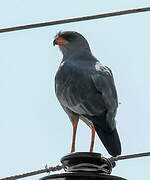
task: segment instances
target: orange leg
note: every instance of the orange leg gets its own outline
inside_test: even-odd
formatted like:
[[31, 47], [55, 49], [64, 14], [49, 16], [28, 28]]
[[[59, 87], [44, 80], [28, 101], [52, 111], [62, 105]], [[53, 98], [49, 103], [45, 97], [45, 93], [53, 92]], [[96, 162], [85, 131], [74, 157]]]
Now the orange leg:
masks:
[[76, 133], [77, 127], [79, 119], [78, 115], [74, 120], [73, 125], [73, 134], [72, 145], [71, 152], [75, 152], [75, 147]]
[[91, 143], [90, 148], [90, 152], [93, 152], [94, 143], [95, 137], [95, 129], [93, 125], [92, 124], [91, 130], [92, 130]]

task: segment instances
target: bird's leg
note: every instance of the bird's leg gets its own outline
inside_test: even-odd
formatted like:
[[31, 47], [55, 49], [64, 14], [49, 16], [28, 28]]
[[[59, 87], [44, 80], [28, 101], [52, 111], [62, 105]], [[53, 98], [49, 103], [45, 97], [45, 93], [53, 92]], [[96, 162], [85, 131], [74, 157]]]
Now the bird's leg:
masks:
[[91, 126], [92, 134], [91, 139], [90, 152], [93, 152], [94, 143], [95, 137], [95, 129], [93, 125]]
[[73, 133], [72, 146], [71, 152], [75, 152], [75, 147], [76, 133], [77, 127], [79, 119], [79, 118], [80, 117], [76, 116], [73, 123]]

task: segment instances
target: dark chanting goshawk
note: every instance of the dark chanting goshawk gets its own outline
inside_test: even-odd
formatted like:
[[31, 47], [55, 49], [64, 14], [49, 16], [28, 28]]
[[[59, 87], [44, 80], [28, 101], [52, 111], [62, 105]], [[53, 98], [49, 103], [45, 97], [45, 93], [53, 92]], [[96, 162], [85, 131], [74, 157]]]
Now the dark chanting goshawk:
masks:
[[93, 56], [88, 43], [86, 39], [80, 34], [76, 32], [72, 31], [63, 31], [65, 32], [60, 32], [56, 35], [52, 45], [58, 45], [63, 55], [63, 58], [61, 62], [58, 70], [55, 77], [55, 89], [56, 95], [62, 107], [69, 117], [72, 123], [73, 127], [73, 132], [72, 147], [71, 152], [75, 152], [75, 144], [76, 132], [79, 119], [83, 120], [91, 129], [92, 133], [91, 139], [90, 152], [93, 152], [95, 133], [96, 132], [110, 155], [116, 156], [121, 154], [121, 145], [119, 137], [117, 132], [115, 120], [116, 113], [118, 105], [118, 101], [117, 94], [112, 73], [110, 69], [102, 64]]

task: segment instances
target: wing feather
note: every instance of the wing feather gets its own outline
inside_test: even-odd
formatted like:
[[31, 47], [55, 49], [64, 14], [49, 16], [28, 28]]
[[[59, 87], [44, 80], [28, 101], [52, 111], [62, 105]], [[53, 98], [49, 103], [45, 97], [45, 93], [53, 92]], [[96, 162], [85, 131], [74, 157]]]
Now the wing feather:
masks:
[[106, 110], [107, 112], [106, 117], [106, 121], [111, 129], [114, 129], [116, 126], [114, 118], [115, 118], [116, 113], [118, 105], [118, 101], [117, 94], [112, 73], [108, 68], [103, 66], [103, 70], [101, 72], [100, 70], [96, 73], [92, 75], [91, 76], [93, 82], [96, 89], [99, 93], [101, 93], [102, 98], [105, 104]]

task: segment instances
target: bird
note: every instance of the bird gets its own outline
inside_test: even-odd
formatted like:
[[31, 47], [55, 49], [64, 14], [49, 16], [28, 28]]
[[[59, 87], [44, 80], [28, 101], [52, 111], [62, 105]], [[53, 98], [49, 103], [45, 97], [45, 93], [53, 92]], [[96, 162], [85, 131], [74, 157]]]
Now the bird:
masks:
[[90, 152], [94, 152], [93, 151], [95, 136], [95, 130], [102, 143], [110, 155], [115, 157], [121, 154], [121, 144], [119, 136], [116, 127], [116, 123], [115, 118], [118, 106], [118, 98], [113, 76], [112, 71], [108, 67], [104, 65], [92, 54], [88, 41], [80, 33], [73, 31], [59, 31], [54, 38], [53, 45], [58, 45], [63, 57], [55, 76], [55, 93], [58, 100], [63, 109], [67, 114], [73, 126], [73, 136], [72, 140], [71, 153], [75, 152], [76, 133], [79, 119], [86, 123], [91, 129], [91, 137]]

